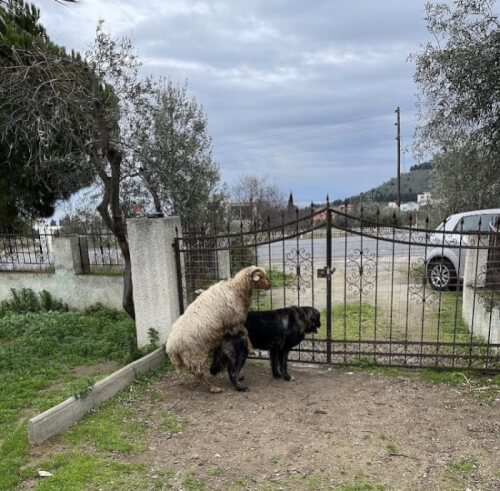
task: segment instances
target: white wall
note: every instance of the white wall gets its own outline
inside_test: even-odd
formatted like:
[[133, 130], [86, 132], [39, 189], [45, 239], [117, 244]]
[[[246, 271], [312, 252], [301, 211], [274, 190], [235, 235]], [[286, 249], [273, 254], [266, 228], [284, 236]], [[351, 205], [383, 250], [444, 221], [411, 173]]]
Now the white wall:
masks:
[[56, 298], [60, 298], [72, 308], [82, 309], [98, 303], [118, 309], [122, 309], [123, 279], [121, 275], [115, 275], [111, 276], [90, 274], [81, 274], [81, 267], [78, 262], [79, 254], [75, 253], [78, 247], [77, 237], [53, 238], [54, 262], [55, 271], [51, 273], [43, 272], [38, 273], [32, 272], [26, 272], [0, 271], [0, 301], [11, 297], [11, 289], [29, 288], [36, 292], [47, 290]]

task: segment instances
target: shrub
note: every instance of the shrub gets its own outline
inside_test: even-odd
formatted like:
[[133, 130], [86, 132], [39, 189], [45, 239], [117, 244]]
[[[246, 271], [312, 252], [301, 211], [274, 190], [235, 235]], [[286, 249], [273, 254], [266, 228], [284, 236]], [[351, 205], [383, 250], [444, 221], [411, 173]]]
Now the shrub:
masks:
[[9, 300], [5, 300], [0, 303], [0, 316], [3, 316], [7, 313], [14, 313], [21, 314], [38, 312], [61, 311], [69, 311], [68, 306], [60, 299], [55, 299], [48, 291], [44, 290], [37, 294], [31, 289], [24, 288], [19, 290], [11, 289], [12, 298]]

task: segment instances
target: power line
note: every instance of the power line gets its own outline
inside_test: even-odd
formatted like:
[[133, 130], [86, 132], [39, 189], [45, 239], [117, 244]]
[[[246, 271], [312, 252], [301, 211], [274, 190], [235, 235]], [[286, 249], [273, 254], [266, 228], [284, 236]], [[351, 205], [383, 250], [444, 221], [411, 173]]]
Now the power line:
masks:
[[[242, 151], [253, 150], [269, 146], [270, 145], [275, 145], [277, 141], [271, 141], [269, 142], [265, 142], [261, 144], [256, 145], [246, 146], [242, 143], [240, 144], [241, 146], [229, 149], [224, 149], [221, 151], [215, 149], [215, 155], [222, 155], [236, 151]], [[362, 128], [352, 128], [354, 129], [344, 131], [342, 135], [357, 134], [361, 132], [372, 130], [380, 127], [387, 128], [387, 124], [377, 124]], [[316, 127], [313, 129], [323, 129], [327, 127], [333, 125], [326, 125], [328, 126]], [[410, 123], [416, 120], [415, 119], [406, 121]], [[286, 142], [280, 142], [285, 144]], [[271, 136], [268, 137], [271, 138]], [[293, 140], [296, 141], [296, 139]]]
[[371, 120], [383, 117], [386, 115], [378, 115], [376, 116], [364, 117], [333, 123], [324, 124], [318, 125], [311, 125], [308, 127], [291, 130], [284, 132], [277, 133], [259, 136], [252, 138], [244, 140], [228, 142], [217, 145], [217, 148], [224, 148], [228, 146], [243, 145], [249, 142], [289, 135], [294, 134], [301, 133], [314, 130], [343, 125], [366, 120]]

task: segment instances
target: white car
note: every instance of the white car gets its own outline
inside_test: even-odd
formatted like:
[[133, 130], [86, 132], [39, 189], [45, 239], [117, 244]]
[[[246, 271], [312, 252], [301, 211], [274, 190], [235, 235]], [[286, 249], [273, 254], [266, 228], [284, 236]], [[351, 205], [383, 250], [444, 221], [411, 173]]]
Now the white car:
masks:
[[431, 244], [426, 251], [426, 276], [432, 289], [443, 291], [458, 286], [463, 278], [466, 248], [450, 247], [448, 246], [468, 246], [470, 235], [459, 232], [488, 232], [490, 223], [496, 217], [500, 215], [500, 208], [495, 209], [475, 210], [451, 215], [436, 228], [436, 232], [431, 235], [430, 240]]

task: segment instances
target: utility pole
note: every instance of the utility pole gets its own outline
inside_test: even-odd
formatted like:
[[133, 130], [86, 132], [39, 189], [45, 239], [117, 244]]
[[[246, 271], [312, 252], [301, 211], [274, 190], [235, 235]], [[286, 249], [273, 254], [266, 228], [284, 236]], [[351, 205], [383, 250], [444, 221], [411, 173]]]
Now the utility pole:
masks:
[[397, 196], [396, 203], [399, 210], [401, 204], [400, 185], [400, 171], [401, 151], [401, 147], [400, 124], [400, 107], [398, 106], [395, 111], [397, 116], [397, 120], [395, 124], [397, 127], [397, 134], [396, 138], [397, 142]]

